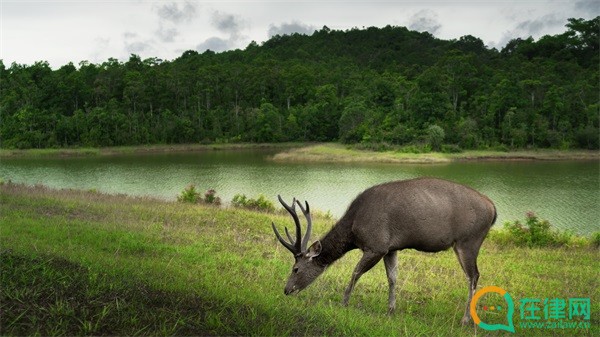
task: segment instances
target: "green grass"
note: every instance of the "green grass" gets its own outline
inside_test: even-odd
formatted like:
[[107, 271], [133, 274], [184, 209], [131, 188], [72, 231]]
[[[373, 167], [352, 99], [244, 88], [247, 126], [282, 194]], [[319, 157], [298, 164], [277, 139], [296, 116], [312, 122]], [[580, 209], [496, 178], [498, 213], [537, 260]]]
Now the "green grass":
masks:
[[257, 149], [272, 148], [280, 148], [285, 150], [296, 147], [304, 146], [304, 143], [218, 143], [214, 144], [186, 144], [156, 145], [123, 146], [96, 148], [59, 148], [37, 149], [27, 149], [23, 150], [17, 149], [0, 149], [0, 158], [21, 157], [42, 157], [55, 156], [70, 157], [125, 154], [140, 153], [188, 152], [201, 151], [224, 150]]
[[63, 148], [61, 149], [29, 149], [25, 150], [15, 149], [0, 149], [0, 158], [15, 157], [46, 157], [53, 156], [57, 155], [65, 157], [80, 156], [95, 156], [100, 154], [103, 152], [97, 148]]
[[[356, 146], [345, 145], [338, 143], [321, 143], [317, 144], [297, 143], [266, 143], [262, 144], [248, 143], [220, 143], [218, 144], [184, 144], [127, 146], [96, 148], [77, 148], [33, 149], [22, 150], [14, 149], [0, 149], [0, 158], [23, 157], [43, 157], [58, 156], [67, 157], [130, 154], [135, 153], [191, 152], [198, 151], [257, 149], [281, 149], [281, 152], [273, 156], [272, 160], [281, 161], [320, 162], [373, 162], [396, 163], [441, 163], [466, 160], [600, 160], [600, 152], [585, 150], [556, 150], [550, 149], [528, 150], [520, 150], [507, 152], [490, 150], [469, 150], [458, 153], [440, 153], [436, 152], [422, 153], [412, 153], [401, 148], [382, 151], [374, 151], [362, 149]], [[413, 148], [409, 146], [405, 149]]]
[[[334, 264], [312, 285], [295, 297], [284, 297], [283, 288], [294, 258], [276, 240], [270, 228], [271, 220], [280, 225], [294, 226], [287, 216], [154, 200], [69, 190], [58, 191], [40, 187], [5, 184], [0, 186], [0, 335], [261, 335], [470, 336], [475, 334], [497, 336], [507, 334], [460, 326], [467, 288], [464, 276], [452, 251], [430, 254], [408, 250], [400, 253], [396, 313], [387, 317], [387, 283], [382, 263], [363, 276], [355, 289], [349, 307], [341, 306], [342, 293], [360, 256], [360, 251], [353, 251]], [[524, 248], [500, 245], [488, 239], [482, 247], [479, 260], [480, 277], [479, 286], [496, 285], [505, 289], [516, 299], [515, 323], [519, 322], [518, 300], [525, 297], [542, 298], [591, 297], [591, 329], [567, 330], [517, 329], [517, 335], [596, 335], [600, 333], [599, 250], [588, 248]], [[315, 219], [314, 237], [321, 235], [333, 224], [333, 220]]]
[[322, 144], [315, 144], [293, 149], [276, 154], [273, 159], [277, 161], [326, 162], [374, 162], [397, 163], [442, 163], [465, 160], [598, 160], [600, 156], [599, 151], [571, 150], [566, 151], [546, 149], [534, 150], [520, 150], [507, 152], [487, 150], [469, 150], [458, 153], [441, 153], [437, 152], [421, 153], [407, 153], [400, 150], [375, 151], [358, 149], [354, 147], [336, 143], [326, 143]]

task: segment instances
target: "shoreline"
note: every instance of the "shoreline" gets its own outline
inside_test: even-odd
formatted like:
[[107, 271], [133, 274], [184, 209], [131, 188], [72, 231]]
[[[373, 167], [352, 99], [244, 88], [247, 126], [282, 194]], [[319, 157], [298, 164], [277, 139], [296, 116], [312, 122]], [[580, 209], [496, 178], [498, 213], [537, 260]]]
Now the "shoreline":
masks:
[[[204, 203], [192, 203], [169, 200], [154, 196], [99, 192], [95, 190], [91, 190], [72, 188], [56, 188], [41, 184], [28, 185], [29, 184], [0, 181], [0, 196], [20, 196], [25, 198], [50, 199], [60, 202], [83, 201], [98, 203], [114, 203], [125, 205], [133, 203], [156, 207], [190, 208], [194, 209], [228, 213], [247, 213], [262, 217], [287, 218], [287, 214], [283, 208], [278, 208], [273, 211], [266, 211], [223, 204], [219, 205]], [[497, 222], [490, 230], [491, 241], [498, 245], [505, 246], [514, 246], [514, 243], [508, 241], [509, 233]], [[319, 221], [321, 225], [330, 226], [340, 219], [324, 215], [325, 212], [311, 207], [311, 215]], [[591, 239], [595, 232], [587, 234], [573, 233], [575, 239]], [[536, 248], [543, 249], [556, 249], [581, 248], [586, 245], [582, 245], [570, 247], [562, 247], [544, 246]], [[519, 219], [512, 219], [511, 222]]]
[[559, 150], [551, 149], [519, 150], [506, 152], [491, 150], [468, 150], [458, 153], [443, 153], [439, 152], [421, 153], [405, 153], [397, 150], [377, 151], [357, 149], [340, 143], [225, 143], [221, 144], [187, 144], [124, 146], [96, 148], [61, 148], [39, 149], [0, 149], [0, 158], [39, 158], [55, 156], [64, 157], [108, 156], [130, 154], [152, 154], [176, 152], [181, 153], [190, 152], [277, 149], [282, 150], [268, 159], [278, 162], [307, 162], [370, 163], [414, 164], [440, 164], [453, 162], [476, 161], [548, 161], [571, 160], [594, 161], [600, 160], [600, 151], [594, 150]]
[[528, 150], [520, 150], [508, 152], [485, 150], [470, 150], [458, 153], [442, 153], [438, 152], [422, 153], [407, 153], [391, 150], [379, 152], [375, 151], [354, 149], [342, 144], [332, 143], [322, 143], [296, 148], [274, 155], [271, 159], [275, 161], [288, 162], [332, 162], [351, 163], [355, 162], [376, 163], [419, 164], [440, 164], [453, 162], [476, 161], [549, 161], [572, 160], [595, 161], [600, 160], [600, 152], [593, 150], [558, 150], [550, 149]]
[[169, 144], [126, 146], [105, 147], [95, 148], [88, 147], [78, 148], [58, 148], [36, 149], [0, 149], [0, 158], [21, 158], [44, 157], [54, 156], [65, 157], [107, 156], [127, 154], [146, 154], [176, 152], [180, 153], [187, 152], [222, 151], [231, 150], [229, 151], [252, 149], [287, 149], [306, 146], [306, 143], [217, 143], [213, 144]]

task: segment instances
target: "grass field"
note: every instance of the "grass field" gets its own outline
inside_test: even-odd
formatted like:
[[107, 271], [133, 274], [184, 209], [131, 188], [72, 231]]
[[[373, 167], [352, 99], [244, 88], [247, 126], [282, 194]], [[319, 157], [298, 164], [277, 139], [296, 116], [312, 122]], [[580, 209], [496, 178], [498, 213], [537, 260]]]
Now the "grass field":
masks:
[[27, 149], [23, 150], [17, 149], [0, 149], [0, 158], [23, 157], [47, 157], [51, 156], [72, 157], [125, 154], [136, 153], [153, 153], [176, 152], [189, 152], [202, 151], [225, 150], [260, 149], [279, 149], [286, 150], [290, 148], [305, 146], [307, 144], [301, 143], [225, 143], [221, 144], [188, 144], [154, 145], [126, 146], [95, 148], [58, 148], [36, 149]]
[[[342, 293], [361, 254], [354, 250], [329, 268], [313, 285], [294, 297], [284, 297], [283, 288], [294, 258], [276, 240], [270, 228], [271, 221], [290, 227], [293, 223], [286, 216], [110, 195], [88, 192], [2, 184], [0, 190], [0, 335], [229, 335], [436, 336], [511, 335], [502, 331], [486, 331], [474, 326], [464, 327], [459, 324], [467, 294], [466, 280], [452, 251], [430, 254], [408, 250], [400, 253], [396, 313], [387, 316], [387, 285], [383, 265], [379, 264], [358, 282], [348, 308], [341, 305]], [[589, 247], [528, 249], [502, 245], [486, 239], [479, 257], [480, 287], [495, 285], [506, 289], [515, 300], [516, 335], [596, 336], [600, 334], [600, 251]], [[591, 328], [553, 329], [519, 328], [519, 298], [591, 298]], [[316, 218], [313, 233], [318, 238], [333, 224], [333, 220]], [[501, 322], [503, 317], [483, 312], [480, 316], [485, 322]]]
[[600, 151], [576, 150], [569, 150], [565, 151], [548, 149], [532, 150], [520, 150], [507, 152], [487, 150], [470, 150], [457, 153], [442, 153], [438, 152], [422, 153], [406, 153], [394, 150], [378, 151], [362, 150], [336, 143], [326, 143], [322, 144], [314, 144], [292, 149], [277, 154], [272, 158], [277, 161], [322, 162], [373, 162], [396, 163], [442, 163], [454, 161], [476, 160], [600, 160]]

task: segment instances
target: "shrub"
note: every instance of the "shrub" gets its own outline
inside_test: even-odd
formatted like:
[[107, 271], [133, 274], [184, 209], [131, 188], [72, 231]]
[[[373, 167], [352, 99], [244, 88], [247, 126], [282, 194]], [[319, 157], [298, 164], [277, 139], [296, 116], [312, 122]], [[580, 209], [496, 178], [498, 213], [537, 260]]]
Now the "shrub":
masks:
[[401, 153], [410, 153], [414, 154], [427, 153], [431, 152], [431, 148], [428, 144], [426, 145], [406, 145], [401, 147], [396, 150], [396, 152]]
[[201, 197], [199, 193], [197, 191], [195, 185], [191, 184], [185, 188], [177, 198], [179, 202], [193, 203], [197, 203], [201, 201]]
[[393, 146], [388, 143], [384, 142], [362, 142], [355, 145], [354, 148], [360, 150], [368, 150], [372, 151], [381, 152], [389, 151], [393, 149]]
[[488, 238], [500, 246], [511, 245], [534, 247], [555, 247], [580, 248], [585, 247], [600, 248], [600, 232], [596, 232], [589, 236], [579, 236], [570, 231], [554, 230], [547, 220], [540, 219], [532, 212], [527, 212], [524, 224], [518, 220], [504, 223], [504, 230], [493, 229], [489, 231]]
[[263, 195], [261, 193], [256, 199], [248, 198], [243, 194], [236, 194], [232, 200], [232, 206], [241, 208], [245, 208], [255, 210], [267, 212], [274, 212], [275, 208], [274, 204]]
[[429, 143], [434, 151], [440, 151], [441, 147], [441, 145], [445, 137], [445, 133], [443, 128], [435, 124], [428, 127], [427, 132], [427, 138]]
[[246, 207], [247, 203], [247, 197], [243, 194], [235, 194], [233, 198], [231, 204], [235, 207], [239, 207], [241, 208]]
[[221, 199], [216, 196], [216, 192], [213, 188], [206, 191], [203, 199], [201, 194], [197, 190], [195, 184], [190, 184], [185, 188], [177, 198], [178, 202], [193, 203], [204, 203], [208, 204], [221, 205]]
[[504, 227], [508, 233], [508, 238], [502, 238], [502, 241], [509, 241], [520, 246], [536, 247], [555, 246], [577, 246], [582, 245], [582, 240], [569, 231], [559, 231], [553, 230], [548, 220], [541, 219], [532, 212], [527, 212], [526, 216], [525, 223], [521, 223], [521, 221], [517, 220], [513, 222], [505, 222]]
[[591, 246], [594, 248], [600, 248], [600, 232], [596, 232], [592, 234], [591, 239]]
[[442, 145], [441, 149], [443, 153], [459, 153], [463, 152], [463, 151], [459, 145], [451, 144], [445, 144], [443, 145]]
[[489, 150], [503, 152], [509, 152], [510, 149], [505, 145], [504, 144], [500, 144], [489, 148]]
[[216, 192], [214, 189], [210, 189], [205, 192], [205, 197], [203, 201], [208, 204], [220, 205], [221, 203], [221, 198], [216, 196]]

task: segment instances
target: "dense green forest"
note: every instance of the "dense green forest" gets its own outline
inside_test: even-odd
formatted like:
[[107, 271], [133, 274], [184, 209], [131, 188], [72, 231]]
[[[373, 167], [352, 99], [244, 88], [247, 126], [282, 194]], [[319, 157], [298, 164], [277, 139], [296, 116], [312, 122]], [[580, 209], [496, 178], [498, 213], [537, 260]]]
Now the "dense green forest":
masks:
[[0, 146], [4, 148], [25, 148], [128, 145], [169, 143], [226, 142], [339, 141], [351, 143], [421, 144], [429, 136], [464, 149], [498, 147], [512, 148], [537, 147], [598, 149], [599, 145], [599, 46], [600, 16], [591, 20], [569, 19], [564, 33], [537, 39], [512, 39], [501, 51], [487, 48], [482, 40], [470, 35], [454, 40], [440, 40], [429, 34], [392, 26], [341, 31], [324, 27], [310, 36], [298, 34], [275, 36], [260, 45], [252, 41], [245, 49], [219, 53], [187, 51], [175, 60], [144, 59], [132, 54], [126, 63], [112, 58], [101, 64], [82, 62], [77, 66], [68, 64], [54, 70], [43, 60], [32, 65], [11, 64], [8, 69], [0, 59]]

